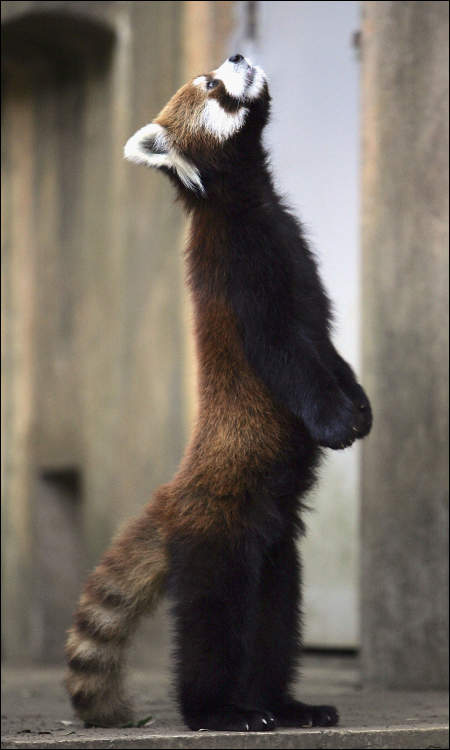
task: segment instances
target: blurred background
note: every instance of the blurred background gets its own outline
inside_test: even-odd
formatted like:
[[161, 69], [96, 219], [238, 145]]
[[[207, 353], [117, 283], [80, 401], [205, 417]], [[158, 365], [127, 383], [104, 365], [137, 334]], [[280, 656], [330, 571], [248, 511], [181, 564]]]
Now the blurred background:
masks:
[[[123, 144], [136, 129], [154, 118], [176, 89], [189, 78], [215, 68], [230, 54], [242, 52], [267, 70], [273, 99], [273, 117], [266, 134], [278, 187], [304, 221], [336, 312], [335, 344], [360, 375], [373, 403], [374, 429], [364, 445], [327, 455], [307, 519], [309, 533], [302, 546], [305, 568], [305, 644], [309, 649], [360, 654], [364, 681], [393, 687], [444, 687], [448, 675], [448, 2], [2, 2], [3, 66], [2, 155], [3, 318], [2, 485], [3, 656], [12, 664], [61, 663], [64, 639], [83, 579], [102, 553], [119, 523], [139, 511], [158, 485], [169, 480], [180, 460], [197, 406], [189, 299], [184, 288], [182, 255], [185, 221], [167, 179], [122, 161]], [[141, 666], [166, 663], [169, 637], [165, 611], [143, 626], [134, 653]]]

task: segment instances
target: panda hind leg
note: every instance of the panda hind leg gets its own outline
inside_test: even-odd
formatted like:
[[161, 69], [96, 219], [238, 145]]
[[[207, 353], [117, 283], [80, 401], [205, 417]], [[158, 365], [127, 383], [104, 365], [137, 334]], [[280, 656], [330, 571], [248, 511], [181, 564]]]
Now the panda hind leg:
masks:
[[256, 619], [255, 608], [261, 561], [261, 552], [258, 545], [249, 540], [242, 544], [202, 540], [177, 540], [171, 547], [169, 556], [171, 569], [169, 587], [174, 620], [175, 660], [175, 684], [178, 703], [185, 722], [193, 730], [208, 729], [218, 731], [269, 731], [275, 728], [275, 721], [271, 712], [241, 701], [242, 693], [241, 687], [249, 672]]
[[291, 697], [290, 689], [295, 678], [297, 665], [301, 652], [300, 609], [301, 566], [298, 554], [294, 530], [288, 528], [284, 536], [277, 542], [263, 559], [260, 590], [258, 621], [249, 684], [249, 699], [253, 705], [265, 707], [273, 713], [277, 727], [332, 726], [338, 723], [339, 718], [337, 709], [333, 706], [325, 705], [309, 705], [296, 700]]

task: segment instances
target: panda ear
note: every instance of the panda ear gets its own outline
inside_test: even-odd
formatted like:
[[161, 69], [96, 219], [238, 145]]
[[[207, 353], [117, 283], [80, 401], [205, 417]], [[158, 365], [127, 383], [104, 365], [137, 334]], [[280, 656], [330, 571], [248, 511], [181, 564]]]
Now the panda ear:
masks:
[[198, 170], [192, 162], [185, 157], [171, 145], [166, 128], [156, 123], [151, 123], [139, 129], [127, 142], [124, 148], [124, 157], [128, 160], [136, 163], [158, 168], [164, 167], [174, 171], [184, 186], [190, 189], [204, 194], [204, 190]]
[[166, 129], [155, 123], [150, 123], [139, 129], [126, 143], [124, 149], [124, 157], [128, 160], [140, 164], [144, 164], [154, 167], [168, 166], [167, 161], [170, 148], [168, 142], [167, 133]]

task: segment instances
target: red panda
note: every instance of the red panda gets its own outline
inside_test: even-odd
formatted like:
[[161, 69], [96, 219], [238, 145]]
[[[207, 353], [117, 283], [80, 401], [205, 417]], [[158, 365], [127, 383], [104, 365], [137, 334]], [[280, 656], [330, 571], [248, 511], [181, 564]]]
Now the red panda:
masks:
[[201, 75], [179, 89], [153, 122], [132, 135], [125, 147], [126, 159], [163, 170], [174, 184], [191, 221], [186, 254], [189, 287], [194, 307], [198, 365], [199, 413], [191, 439], [174, 479], [157, 490], [144, 512], [120, 533], [86, 583], [67, 642], [68, 671], [67, 686], [76, 712], [90, 725], [124, 724], [133, 714], [123, 690], [123, 661], [125, 646], [141, 613], [150, 612], [164, 593], [170, 598], [174, 623], [176, 694], [185, 723], [193, 730], [266, 731], [278, 726], [333, 725], [339, 720], [334, 706], [312, 706], [294, 700], [290, 692], [301, 645], [299, 618], [301, 571], [295, 538], [304, 531], [301, 516], [303, 498], [312, 485], [323, 447], [345, 448], [369, 432], [372, 419], [369, 401], [351, 369], [334, 348], [330, 338], [330, 306], [300, 224], [276, 195], [261, 137], [269, 116], [270, 96], [265, 73], [241, 55], [233, 55], [212, 73]]

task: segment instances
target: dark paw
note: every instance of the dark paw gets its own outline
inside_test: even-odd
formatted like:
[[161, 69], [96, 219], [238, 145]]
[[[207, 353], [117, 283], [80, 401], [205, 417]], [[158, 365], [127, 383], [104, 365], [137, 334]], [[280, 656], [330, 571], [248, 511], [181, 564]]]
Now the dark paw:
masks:
[[221, 709], [217, 709], [213, 712], [194, 716], [186, 716], [185, 719], [188, 726], [194, 731], [207, 730], [235, 732], [263, 732], [275, 729], [275, 719], [272, 713], [265, 711], [256, 711], [236, 708], [232, 706]]
[[362, 387], [358, 385], [358, 389], [353, 399], [357, 414], [357, 419], [356, 423], [357, 431], [357, 439], [363, 438], [370, 432], [373, 420], [371, 406], [369, 401]]
[[291, 701], [279, 707], [275, 712], [276, 721], [279, 726], [292, 727], [334, 726], [339, 722], [339, 716], [337, 710], [334, 706], [321, 705], [317, 706], [305, 704], [298, 701]]
[[359, 410], [350, 399], [338, 387], [318, 395], [317, 400], [304, 418], [305, 423], [312, 437], [321, 446], [335, 449], [342, 449], [350, 446], [359, 436]]

